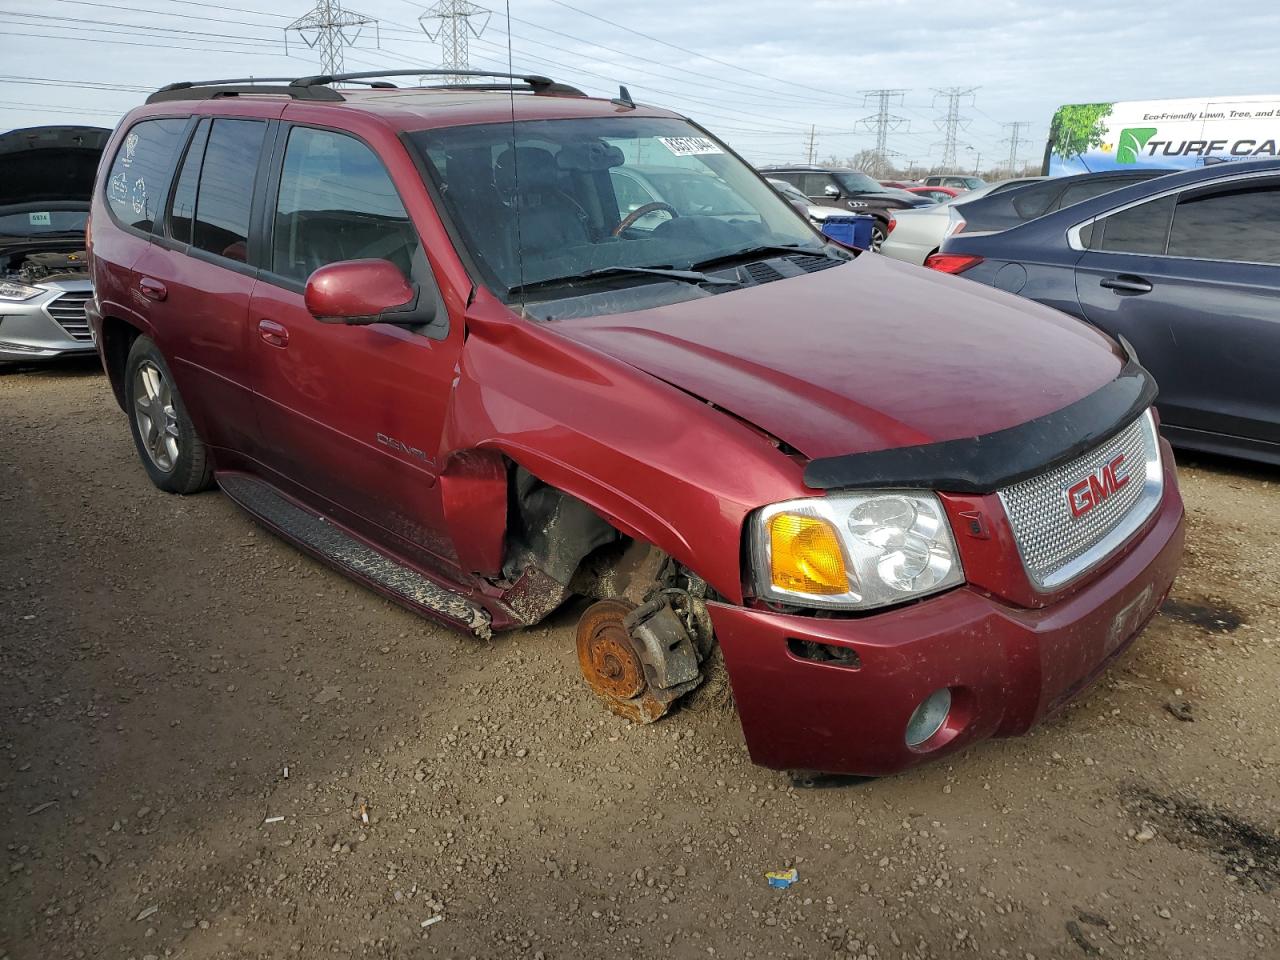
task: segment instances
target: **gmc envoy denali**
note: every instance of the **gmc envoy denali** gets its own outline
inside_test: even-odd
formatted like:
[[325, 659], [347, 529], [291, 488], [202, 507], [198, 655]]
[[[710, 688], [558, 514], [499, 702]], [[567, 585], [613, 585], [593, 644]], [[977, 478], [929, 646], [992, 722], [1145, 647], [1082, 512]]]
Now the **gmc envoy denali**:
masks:
[[[828, 243], [727, 146], [683, 116], [619, 98], [595, 99], [543, 77], [488, 74], [431, 88], [397, 89], [380, 73], [251, 82], [173, 83], [128, 115], [107, 146], [93, 202], [89, 249], [97, 299], [88, 308], [99, 351], [147, 472], [159, 489], [188, 495], [213, 484], [276, 533], [398, 603], [479, 636], [536, 623], [568, 601], [580, 605], [576, 650], [588, 685], [609, 708], [640, 723], [658, 719], [723, 657], [751, 757], [772, 768], [885, 775], [988, 737], [1021, 733], [1088, 685], [1140, 632], [1170, 589], [1182, 554], [1183, 514], [1172, 456], [1151, 412], [1156, 385], [1129, 349], [1084, 324], [1010, 294]], [[688, 171], [659, 199], [635, 207], [623, 193], [651, 169]]]

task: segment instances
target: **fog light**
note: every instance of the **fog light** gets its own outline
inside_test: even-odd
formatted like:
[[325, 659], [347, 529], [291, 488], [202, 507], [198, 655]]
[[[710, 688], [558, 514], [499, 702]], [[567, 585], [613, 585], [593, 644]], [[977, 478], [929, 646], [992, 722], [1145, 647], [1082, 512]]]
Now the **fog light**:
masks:
[[906, 744], [913, 748], [918, 747], [936, 734], [943, 727], [951, 708], [952, 700], [951, 691], [946, 687], [932, 693], [916, 708], [906, 727]]

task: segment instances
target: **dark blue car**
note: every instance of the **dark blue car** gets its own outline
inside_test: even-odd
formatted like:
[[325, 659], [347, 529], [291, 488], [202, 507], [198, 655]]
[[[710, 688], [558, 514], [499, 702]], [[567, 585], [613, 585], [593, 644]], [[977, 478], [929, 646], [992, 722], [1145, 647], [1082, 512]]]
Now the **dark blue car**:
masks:
[[952, 236], [926, 265], [1022, 295], [1067, 312], [1129, 342], [1160, 385], [1158, 407], [1166, 434], [1174, 445], [1280, 464], [1280, 159], [1222, 164], [1166, 175], [1085, 201], [997, 234]]

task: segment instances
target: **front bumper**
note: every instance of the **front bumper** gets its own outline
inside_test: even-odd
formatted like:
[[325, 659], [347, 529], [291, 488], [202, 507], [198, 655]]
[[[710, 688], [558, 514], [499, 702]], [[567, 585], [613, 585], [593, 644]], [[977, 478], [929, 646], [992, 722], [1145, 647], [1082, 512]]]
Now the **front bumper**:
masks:
[[[752, 761], [767, 767], [879, 776], [898, 772], [989, 737], [1021, 734], [1091, 684], [1111, 661], [1136, 638], [1172, 587], [1182, 555], [1184, 512], [1168, 451], [1164, 497], [1144, 529], [1083, 586], [1057, 602], [1035, 609], [1012, 606], [971, 585], [884, 613], [849, 619], [823, 619], [720, 604], [710, 605], [716, 635], [724, 656]], [[952, 691], [952, 710], [942, 729], [918, 749], [907, 747], [904, 731], [918, 703], [943, 687]], [[861, 665], [855, 668], [799, 658], [789, 650], [788, 639], [853, 649]]]
[[19, 302], [0, 301], [0, 361], [30, 362], [55, 359], [59, 357], [92, 353], [95, 349], [91, 330], [84, 312], [84, 305], [92, 295], [92, 283], [86, 279], [54, 281], [38, 285], [43, 292], [30, 300]]

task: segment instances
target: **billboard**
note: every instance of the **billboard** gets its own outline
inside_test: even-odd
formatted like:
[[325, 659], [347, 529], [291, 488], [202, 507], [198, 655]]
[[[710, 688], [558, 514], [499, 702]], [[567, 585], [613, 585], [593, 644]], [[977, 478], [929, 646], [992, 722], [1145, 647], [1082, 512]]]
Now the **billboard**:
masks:
[[1043, 172], [1052, 176], [1128, 168], [1135, 165], [1183, 169], [1211, 163], [1280, 156], [1280, 95], [1094, 103], [1065, 105], [1056, 110], [1051, 124]]

